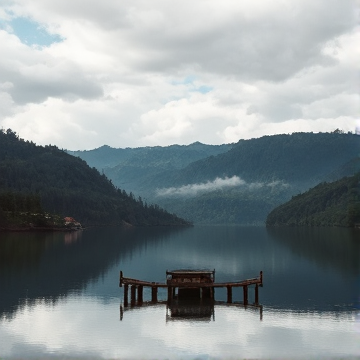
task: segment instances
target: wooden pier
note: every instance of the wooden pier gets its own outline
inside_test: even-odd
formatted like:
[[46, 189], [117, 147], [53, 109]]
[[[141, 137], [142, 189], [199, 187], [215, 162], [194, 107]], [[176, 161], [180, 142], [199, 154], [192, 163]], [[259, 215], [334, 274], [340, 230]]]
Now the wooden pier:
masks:
[[130, 286], [130, 302], [131, 306], [143, 303], [143, 290], [145, 286], [151, 288], [151, 302], [155, 303], [158, 301], [157, 296], [159, 288], [167, 288], [167, 300], [170, 304], [173, 299], [190, 298], [199, 298], [214, 299], [214, 292], [215, 288], [227, 288], [227, 303], [233, 303], [233, 297], [232, 291], [234, 287], [243, 287], [243, 304], [248, 305], [248, 286], [255, 286], [255, 305], [259, 305], [259, 286], [263, 286], [263, 274], [261, 270], [259, 277], [252, 278], [234, 282], [215, 283], [215, 270], [175, 270], [173, 271], [166, 271], [166, 283], [144, 281], [131, 278], [124, 277], [122, 271], [120, 271], [120, 278], [119, 287], [124, 286], [124, 307], [128, 306], [129, 288]]

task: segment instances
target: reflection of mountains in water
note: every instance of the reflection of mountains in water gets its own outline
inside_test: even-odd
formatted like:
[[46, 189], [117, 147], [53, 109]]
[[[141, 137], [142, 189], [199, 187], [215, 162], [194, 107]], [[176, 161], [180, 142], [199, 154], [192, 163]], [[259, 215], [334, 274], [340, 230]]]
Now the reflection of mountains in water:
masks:
[[305, 257], [320, 266], [326, 268], [332, 268], [346, 276], [357, 276], [360, 271], [360, 232], [358, 229], [336, 228], [327, 228], [321, 227], [317, 228], [303, 227], [269, 227], [267, 230], [270, 237], [276, 242], [288, 248], [296, 255]]
[[20, 305], [34, 303], [36, 299], [45, 298], [55, 303], [59, 298], [66, 297], [70, 292], [84, 289], [88, 283], [94, 281], [105, 274], [108, 269], [122, 259], [132, 254], [136, 249], [146, 246], [146, 242], [160, 242], [164, 240], [171, 234], [185, 230], [185, 228], [178, 227], [160, 228], [132, 228], [126, 229], [118, 227], [88, 229], [83, 232], [73, 232], [69, 233], [57, 232], [29, 233], [12, 233], [0, 234], [0, 316], [11, 317]]

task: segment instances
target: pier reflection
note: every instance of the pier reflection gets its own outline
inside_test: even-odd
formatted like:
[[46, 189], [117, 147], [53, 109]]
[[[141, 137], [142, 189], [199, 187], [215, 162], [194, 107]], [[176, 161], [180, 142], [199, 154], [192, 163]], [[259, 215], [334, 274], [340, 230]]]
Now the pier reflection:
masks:
[[167, 304], [166, 319], [167, 321], [172, 320], [185, 320], [210, 321], [215, 319], [214, 301], [209, 300], [195, 299], [176, 299]]
[[230, 307], [239, 309], [239, 316], [241, 316], [241, 311], [250, 310], [259, 312], [259, 320], [263, 321], [263, 306], [258, 304], [245, 305], [242, 303], [235, 302], [230, 304], [223, 301], [217, 301], [210, 299], [205, 300], [201, 299], [187, 298], [189, 299], [177, 299], [170, 302], [168, 301], [144, 302], [132, 304], [131, 306], [124, 306], [123, 302], [120, 305], [120, 321], [123, 320], [125, 312], [131, 312], [145, 308], [162, 306], [166, 307], [166, 322], [173, 321], [187, 321], [191, 322], [198, 321], [203, 321], [208, 322], [215, 321], [215, 309], [219, 307]]

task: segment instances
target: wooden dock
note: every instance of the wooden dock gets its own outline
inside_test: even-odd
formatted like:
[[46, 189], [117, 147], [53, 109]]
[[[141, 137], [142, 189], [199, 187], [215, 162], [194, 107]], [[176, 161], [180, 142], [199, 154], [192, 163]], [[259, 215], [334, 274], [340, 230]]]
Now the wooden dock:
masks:
[[124, 306], [128, 306], [128, 295], [130, 286], [130, 299], [132, 306], [143, 303], [143, 290], [145, 286], [151, 288], [151, 302], [158, 302], [157, 296], [159, 288], [167, 288], [167, 300], [169, 303], [175, 298], [201, 298], [214, 299], [214, 292], [215, 288], [227, 288], [227, 303], [233, 303], [232, 291], [234, 287], [243, 287], [243, 304], [248, 305], [248, 286], [255, 286], [255, 304], [259, 305], [259, 292], [258, 288], [263, 285], [263, 274], [261, 270], [258, 277], [232, 282], [215, 283], [215, 270], [176, 270], [172, 271], [166, 271], [166, 283], [144, 281], [136, 279], [124, 277], [121, 270], [120, 275], [119, 287], [124, 286]]

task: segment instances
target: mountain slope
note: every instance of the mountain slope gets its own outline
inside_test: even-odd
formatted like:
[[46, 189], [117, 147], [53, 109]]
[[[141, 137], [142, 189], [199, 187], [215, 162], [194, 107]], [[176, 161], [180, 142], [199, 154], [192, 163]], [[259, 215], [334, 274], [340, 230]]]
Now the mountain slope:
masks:
[[77, 156], [86, 161], [89, 165], [95, 167], [113, 181], [116, 186], [126, 189], [127, 192], [132, 192], [142, 196], [147, 194], [146, 190], [153, 178], [162, 178], [162, 174], [166, 173], [165, 177], [169, 172], [183, 168], [192, 162], [228, 151], [232, 146], [232, 144], [215, 145], [208, 145], [198, 142], [188, 145], [174, 145], [163, 147], [158, 146], [150, 147], [116, 149], [105, 146], [89, 151], [68, 151], [69, 154]]
[[171, 174], [170, 184], [184, 184], [208, 181], [220, 177], [230, 177], [236, 175], [249, 182], [282, 180], [286, 182], [305, 184], [313, 184], [321, 180], [331, 172], [350, 160], [360, 155], [360, 136], [335, 132], [333, 133], [296, 133], [289, 135], [281, 135], [265, 136], [257, 139], [241, 140], [237, 143], [228, 152], [194, 162], [183, 169]]
[[[225, 151], [188, 163], [177, 161], [179, 155], [174, 156], [177, 147], [158, 148], [140, 153], [125, 160], [118, 166], [105, 168], [104, 172], [116, 185], [162, 206], [168, 210], [199, 223], [237, 223], [246, 224], [263, 223], [268, 212], [297, 194], [306, 190], [322, 181], [333, 181], [345, 175], [352, 175], [359, 168], [360, 136], [335, 130], [333, 133], [300, 133], [266, 136], [257, 139], [241, 140]], [[165, 154], [171, 148], [174, 154]]]
[[84, 224], [117, 224], [125, 222], [135, 225], [174, 225], [187, 224], [184, 220], [168, 213], [155, 205], [147, 206], [141, 199], [137, 200], [131, 195], [127, 195], [125, 191], [118, 190], [104, 175], [100, 175], [96, 168], [91, 168], [82, 160], [72, 156], [54, 146], [38, 146], [31, 142], [25, 142], [10, 130], [0, 132], [0, 192], [8, 191], [39, 195], [44, 209], [50, 212], [73, 217]]
[[353, 226], [360, 221], [360, 173], [350, 177], [346, 177], [334, 182], [330, 183], [323, 182], [304, 193], [294, 197], [289, 201], [272, 210], [268, 216], [266, 222], [266, 226]]
[[[360, 136], [335, 132], [333, 133], [297, 133], [290, 135], [283, 135], [267, 136], [257, 139], [241, 140], [228, 152], [204, 159], [191, 164], [181, 170], [164, 173], [160, 176], [146, 178], [146, 183], [142, 189], [153, 192], [148, 197], [170, 211], [174, 211], [185, 218], [191, 217], [195, 222], [257, 224], [265, 221], [267, 213], [275, 207], [288, 200], [294, 195], [304, 191], [322, 181], [338, 179], [345, 174], [352, 175], [358, 169], [360, 149]], [[218, 183], [220, 179], [238, 179], [237, 186], [222, 188], [219, 195], [211, 185]], [[185, 189], [202, 188], [208, 187], [208, 191], [199, 192], [190, 197], [184, 195]]]

